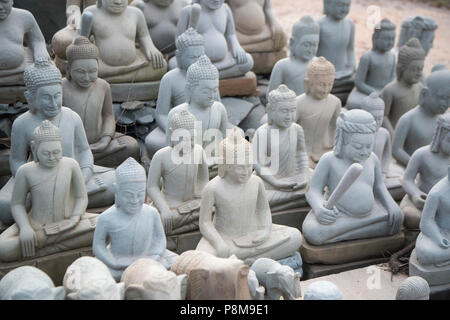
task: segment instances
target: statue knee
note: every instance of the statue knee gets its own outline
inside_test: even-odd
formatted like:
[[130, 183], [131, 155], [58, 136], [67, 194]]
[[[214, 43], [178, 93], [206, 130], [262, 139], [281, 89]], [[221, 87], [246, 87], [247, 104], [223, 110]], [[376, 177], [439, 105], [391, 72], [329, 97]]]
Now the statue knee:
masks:
[[322, 228], [318, 222], [316, 220], [314, 216], [313, 218], [315, 219], [305, 219], [302, 228], [303, 235], [309, 244], [319, 246], [317, 245], [322, 245], [324, 244], [326, 240], [324, 236], [325, 232], [323, 232]]
[[4, 194], [0, 193], [0, 222], [6, 225], [10, 225], [15, 222], [14, 221], [11, 210], [11, 202], [10, 204], [11, 198], [11, 194]]
[[408, 229], [419, 229], [421, 217], [421, 213], [417, 208], [408, 206], [408, 207], [401, 208], [404, 215], [404, 226]]

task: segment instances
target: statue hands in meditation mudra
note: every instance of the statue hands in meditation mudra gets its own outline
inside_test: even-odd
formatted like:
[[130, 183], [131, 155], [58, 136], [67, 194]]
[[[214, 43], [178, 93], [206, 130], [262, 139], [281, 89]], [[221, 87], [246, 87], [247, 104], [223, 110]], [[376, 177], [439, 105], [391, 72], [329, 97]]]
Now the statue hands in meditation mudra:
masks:
[[[80, 34], [88, 38], [92, 35], [98, 48], [100, 53], [99, 64], [99, 76], [107, 81], [111, 83], [138, 82], [155, 81], [160, 80], [167, 70], [167, 65], [161, 53], [157, 50], [152, 41], [146, 24], [144, 15], [138, 8], [129, 6], [127, 0], [97, 0], [97, 6], [88, 7], [83, 13]], [[140, 48], [136, 49], [136, 42], [139, 42]]]
[[[82, 173], [78, 164], [74, 159], [63, 157], [61, 131], [46, 119], [34, 132], [32, 147], [35, 161], [22, 165], [16, 173], [13, 194], [11, 201], [12, 214], [16, 223], [11, 226], [0, 235], [0, 260], [6, 262], [15, 261], [25, 258], [31, 258], [61, 251], [90, 246], [92, 242], [94, 230], [98, 215], [85, 213], [88, 201]], [[26, 208], [27, 193], [31, 194], [32, 211], [28, 214]]]
[[[203, 237], [197, 246], [197, 250], [207, 252], [221, 258], [226, 258], [235, 255], [249, 265], [261, 256], [277, 260], [294, 255], [300, 246], [302, 240], [300, 231], [295, 228], [272, 224], [272, 217], [265, 193], [264, 183], [261, 178], [253, 174], [252, 145], [242, 137], [236, 127], [227, 138], [219, 144], [219, 175], [208, 183], [202, 193], [199, 227]], [[213, 211], [215, 207], [214, 218], [213, 220]]]
[[256, 130], [252, 143], [258, 156], [258, 162], [255, 166], [255, 171], [263, 180], [265, 185], [266, 193], [272, 212], [301, 207], [305, 205], [304, 197], [306, 190], [306, 186], [309, 180], [309, 165], [305, 142], [304, 133], [302, 127], [295, 122], [296, 118], [296, 94], [284, 85], [280, 85], [278, 89], [269, 92], [267, 109], [268, 113], [268, 124], [264, 124]]
[[[387, 236], [397, 234], [402, 226], [403, 216], [398, 206], [389, 193], [384, 183], [381, 167], [378, 159], [372, 152], [376, 127], [376, 123], [372, 115], [365, 111], [356, 109], [341, 114], [337, 121], [336, 142], [334, 151], [326, 153], [321, 157], [310, 182], [310, 189], [306, 195], [308, 203], [313, 207], [303, 223], [303, 234], [308, 243], [317, 246], [349, 240], [363, 239]], [[348, 182], [346, 174], [353, 164], [357, 164], [362, 167], [360, 175], [352, 182]], [[329, 198], [325, 197], [323, 193], [327, 186]], [[345, 183], [339, 184], [342, 179]]]

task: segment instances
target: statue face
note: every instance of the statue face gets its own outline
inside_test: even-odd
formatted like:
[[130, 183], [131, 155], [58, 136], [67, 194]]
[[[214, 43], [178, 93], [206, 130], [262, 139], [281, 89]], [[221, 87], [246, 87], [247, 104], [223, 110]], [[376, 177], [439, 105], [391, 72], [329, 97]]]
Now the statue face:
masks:
[[226, 172], [227, 176], [229, 176], [231, 180], [237, 184], [243, 184], [247, 183], [251, 176], [253, 171], [253, 165], [251, 164], [229, 164], [227, 165], [226, 166]]
[[308, 87], [309, 95], [318, 100], [321, 100], [326, 98], [330, 93], [333, 87], [334, 81], [334, 77], [326, 76], [322, 75], [317, 77], [317, 75], [312, 77], [312, 78], [308, 83]]
[[59, 162], [62, 157], [62, 147], [60, 141], [46, 141], [40, 143], [37, 148], [36, 152], [36, 156], [39, 164], [47, 168], [52, 168], [57, 166]]
[[204, 54], [204, 47], [202, 46], [192, 46], [187, 48], [179, 55], [180, 61], [180, 63], [179, 67], [184, 70], [187, 70], [193, 63], [197, 62], [200, 57]]
[[413, 60], [408, 66], [405, 70], [402, 75], [402, 79], [408, 84], [411, 85], [419, 82], [421, 79], [424, 66], [424, 60]]
[[160, 7], [167, 7], [171, 5], [174, 1], [175, 0], [151, 0], [154, 4]]
[[115, 195], [116, 203], [122, 210], [128, 214], [133, 215], [139, 213], [142, 209], [143, 205], [145, 201], [146, 191], [146, 185], [145, 181], [141, 182], [128, 182], [122, 183], [119, 181], [116, 182], [118, 187]]
[[224, 0], [200, 0], [200, 4], [203, 8], [205, 5], [208, 9], [212, 10], [216, 10], [220, 8], [224, 4]]
[[426, 108], [431, 112], [435, 114], [444, 114], [450, 106], [450, 88], [445, 86], [441, 86], [440, 88], [428, 88], [429, 95], [428, 93], [422, 106]]
[[421, 44], [423, 48], [426, 53], [427, 54], [433, 46], [433, 44], [435, 36], [435, 32], [433, 31], [424, 31], [421, 38]]
[[70, 70], [71, 81], [77, 85], [82, 88], [88, 88], [97, 80], [98, 76], [98, 63], [96, 59], [80, 59], [72, 62]]
[[315, 57], [318, 49], [319, 41], [319, 35], [309, 34], [301, 37], [298, 42], [294, 37], [292, 45], [293, 44], [292, 48], [294, 56], [303, 60], [308, 61]]
[[341, 20], [345, 18], [348, 14], [350, 9], [351, 0], [332, 0], [330, 4], [328, 11], [330, 16], [334, 19], [337, 20]]
[[271, 107], [274, 109], [269, 111], [269, 116], [272, 121], [274, 125], [280, 128], [289, 128], [296, 119], [296, 106], [295, 102], [279, 102], [275, 105]]
[[110, 13], [115, 14], [119, 14], [123, 13], [126, 9], [128, 5], [128, 1], [126, 0], [102, 0], [102, 8], [104, 8]]
[[439, 147], [442, 152], [447, 155], [450, 155], [450, 130], [445, 130], [445, 135], [444, 133], [441, 137], [440, 147]]
[[384, 53], [389, 51], [394, 47], [395, 41], [395, 30], [391, 31], [385, 30], [386, 31], [381, 31], [374, 39], [374, 46], [376, 50]]
[[200, 80], [198, 85], [193, 90], [191, 97], [191, 101], [201, 107], [208, 108], [212, 106], [217, 96], [218, 88], [218, 84], [219, 84], [218, 80]]
[[353, 134], [343, 133], [348, 136], [348, 140], [344, 147], [344, 157], [354, 163], [362, 163], [366, 161], [370, 156], [372, 152], [374, 140], [374, 134], [369, 134], [351, 133]]
[[56, 117], [60, 113], [62, 105], [62, 86], [59, 84], [52, 85], [48, 85], [37, 88], [33, 101], [33, 106], [39, 115], [40, 113], [44, 118], [49, 119]]
[[13, 0], [0, 0], [0, 20], [5, 20], [9, 15], [12, 9], [13, 5]]

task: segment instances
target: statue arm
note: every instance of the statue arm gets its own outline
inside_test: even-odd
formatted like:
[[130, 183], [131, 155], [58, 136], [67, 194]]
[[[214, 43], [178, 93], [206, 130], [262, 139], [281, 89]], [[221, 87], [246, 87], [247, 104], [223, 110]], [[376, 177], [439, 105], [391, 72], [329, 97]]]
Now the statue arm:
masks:
[[354, 21], [350, 21], [351, 24], [350, 39], [347, 50], [347, 57], [348, 67], [349, 71], [353, 72], [355, 69], [356, 65], [356, 61], [354, 45], [355, 39], [355, 26], [353, 22]]
[[152, 212], [153, 224], [152, 241], [151, 246], [148, 253], [150, 257], [153, 257], [159, 260], [159, 259], [164, 253], [166, 249], [166, 237], [161, 219], [156, 210], [151, 207]]
[[75, 132], [74, 136], [75, 152], [74, 156], [78, 163], [83, 173], [84, 181], [87, 182], [91, 177], [93, 172], [94, 162], [93, 155], [90, 148], [86, 135], [83, 124], [80, 117], [74, 111], [73, 113], [75, 125]]
[[158, 209], [163, 219], [164, 218], [170, 218], [171, 214], [170, 212], [170, 208], [164, 196], [161, 191], [160, 183], [161, 179], [162, 167], [162, 152], [160, 149], [155, 155], [152, 160], [150, 165], [149, 174], [147, 182], [147, 189], [148, 195], [153, 202], [154, 206]]
[[167, 131], [167, 126], [168, 122], [167, 121], [169, 112], [171, 108], [172, 101], [171, 86], [169, 79], [166, 76], [162, 78], [157, 101], [155, 118], [158, 125], [164, 133]]
[[18, 119], [13, 122], [11, 134], [11, 145], [9, 161], [12, 176], [15, 176], [18, 170], [21, 166], [27, 162], [28, 154], [29, 156], [30, 147], [26, 137], [26, 132], [23, 127], [25, 125]]
[[272, 91], [277, 89], [282, 83], [283, 85], [283, 70], [282, 65], [279, 60], [275, 65], [272, 71], [270, 78], [269, 85], [267, 90], [267, 94], [268, 94]]
[[305, 137], [303, 128], [299, 125], [298, 127], [297, 134], [297, 150], [299, 150], [299, 152], [297, 152], [297, 172], [298, 172], [300, 176], [304, 177], [304, 179], [306, 179], [308, 174], [309, 168], [309, 162], [307, 153], [306, 148]]
[[219, 129], [222, 135], [222, 137], [226, 137], [227, 135], [226, 133], [227, 129], [232, 129], [234, 126], [228, 121], [228, 117], [226, 109], [222, 103], [220, 102], [215, 102], [221, 104], [220, 113], [221, 111], [221, 116], [220, 129]]
[[420, 170], [420, 167], [423, 160], [421, 156], [422, 155], [419, 148], [411, 157], [407, 165], [402, 181], [402, 186], [413, 202], [415, 198], [421, 195], [426, 195], [416, 186], [415, 180]]
[[113, 109], [113, 105], [112, 96], [110, 85], [106, 83], [105, 97], [102, 110], [103, 126], [101, 136], [102, 138], [106, 136], [110, 137], [111, 139], [114, 137], [115, 133], [115, 128], [116, 124], [115, 121], [115, 117]]
[[259, 182], [258, 190], [257, 205], [257, 230], [264, 230], [264, 238], [267, 239], [271, 233], [272, 217], [268, 200], [267, 201], [266, 194], [264, 184], [262, 180], [258, 178]]
[[430, 192], [425, 203], [424, 207], [422, 211], [422, 215], [420, 223], [420, 229], [423, 234], [429, 238], [436, 244], [440, 246], [442, 242], [442, 235], [440, 229], [437, 224], [435, 218], [436, 220], [436, 214], [438, 210], [439, 206], [439, 194], [437, 194]]
[[81, 15], [81, 6], [82, 0], [67, 0], [66, 3], [66, 9], [67, 25], [70, 25], [69, 24], [74, 26], [78, 29], [80, 27]]
[[271, 0], [265, 0], [264, 3], [264, 8], [263, 8], [267, 21], [268, 25], [271, 29], [272, 35], [272, 37], [275, 43], [275, 47], [276, 49], [280, 49], [284, 47], [285, 41], [285, 35], [282, 28], [280, 24], [277, 20], [272, 10], [271, 4]]
[[335, 144], [336, 126], [337, 120], [342, 110], [342, 103], [340, 99], [337, 99], [334, 112], [331, 118], [328, 128], [328, 139], [327, 139], [325, 147], [328, 149], [333, 148], [334, 144]]
[[151, 38], [143, 12], [137, 8], [135, 10], [137, 17], [137, 35], [140, 43], [143, 49], [144, 54], [146, 55], [148, 60], [152, 62], [153, 69], [160, 69], [164, 67], [164, 58], [162, 54], [155, 46]]
[[88, 197], [82, 173], [77, 163], [74, 163], [72, 170], [72, 185], [73, 195], [75, 196], [76, 200], [74, 207], [72, 216], [77, 216], [81, 217], [85, 213], [88, 203]]
[[203, 149], [201, 149], [202, 157], [200, 165], [199, 163], [198, 173], [198, 177], [197, 181], [198, 185], [198, 190], [203, 190], [209, 181], [209, 170], [207, 158], [206, 153]]
[[310, 181], [309, 190], [306, 194], [307, 201], [315, 213], [319, 212], [323, 207], [324, 209], [325, 201], [323, 194], [323, 189], [327, 186], [328, 182], [328, 178], [330, 167], [330, 159], [328, 159], [331, 153], [329, 153], [322, 156], [318, 163], [318, 164]]
[[393, 101], [393, 97], [391, 91], [388, 87], [385, 87], [382, 91], [381, 93], [381, 97], [384, 101], [385, 105], [384, 117], [383, 122], [383, 127], [385, 127], [389, 132], [392, 137], [394, 133], [394, 128], [389, 118], [390, 113]]
[[93, 18], [94, 20], [93, 13], [89, 9], [91, 8], [86, 8], [88, 9], [84, 10], [81, 17], [80, 34], [82, 36], [89, 38], [91, 34], [92, 30], [93, 22]]
[[366, 54], [361, 57], [357, 71], [355, 79], [355, 86], [363, 93], [370, 95], [371, 93], [376, 91], [376, 89], [366, 84], [366, 79], [370, 66], [370, 54]]
[[27, 228], [32, 228], [30, 224], [28, 219], [28, 215], [26, 209], [26, 199], [27, 195], [30, 190], [28, 180], [24, 172], [23, 167], [17, 171], [11, 199], [11, 209], [12, 215], [20, 231], [21, 230]]
[[50, 59], [46, 46], [45, 40], [43, 35], [33, 15], [30, 14], [23, 18], [28, 19], [28, 29], [26, 33], [26, 42], [32, 50], [34, 59], [35, 61], [39, 57], [46, 57]]
[[[107, 240], [108, 236], [107, 225], [108, 216], [102, 214], [99, 218], [94, 232], [93, 242], [92, 247], [95, 257], [102, 261], [106, 265], [110, 268], [115, 269], [123, 269], [129, 266], [127, 264], [119, 265], [119, 262], [117, 260], [107, 248]], [[111, 210], [115, 210], [114, 206]]]
[[[269, 145], [268, 141], [264, 138], [260, 139], [260, 135], [267, 135], [267, 127], [261, 127], [256, 130], [255, 134], [252, 141], [253, 153], [256, 157], [257, 160], [254, 165], [254, 169], [259, 177], [269, 184], [277, 188], [279, 187], [279, 182], [272, 176], [274, 175], [269, 174], [270, 170], [266, 165], [262, 164], [262, 161], [267, 157], [267, 149]], [[266, 170], [268, 172], [262, 172]], [[264, 159], [261, 159], [262, 156]]]
[[183, 33], [188, 29], [190, 16], [191, 10], [192, 5], [188, 5], [182, 9], [180, 15], [177, 25], [177, 37], [181, 35]]
[[388, 174], [391, 161], [392, 153], [392, 146], [391, 137], [387, 129], [383, 128], [385, 133], [386, 139], [386, 141], [383, 152], [383, 159], [379, 160], [383, 162], [382, 163], [383, 174], [387, 175]]
[[410, 155], [404, 150], [404, 145], [408, 134], [409, 128], [409, 124], [407, 116], [407, 113], [400, 118], [394, 131], [392, 152], [395, 159], [406, 167], [410, 159]]
[[235, 25], [233, 17], [231, 10], [228, 5], [224, 4], [227, 16], [227, 22], [226, 27], [225, 36], [229, 45], [233, 57], [237, 60], [238, 64], [246, 63], [247, 59], [246, 53], [240, 44], [237, 38], [235, 29]]

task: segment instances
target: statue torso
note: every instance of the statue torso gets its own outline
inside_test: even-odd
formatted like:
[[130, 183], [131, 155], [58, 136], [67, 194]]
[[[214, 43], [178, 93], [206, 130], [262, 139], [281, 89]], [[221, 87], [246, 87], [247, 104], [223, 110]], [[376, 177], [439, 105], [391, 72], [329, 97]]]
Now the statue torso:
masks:
[[436, 184], [446, 176], [448, 172], [448, 167], [450, 164], [450, 158], [443, 158], [432, 152], [428, 146], [426, 146], [425, 153], [422, 158], [419, 169], [418, 184], [419, 189], [428, 194], [432, 187]]
[[0, 21], [0, 39], [2, 39], [0, 54], [0, 70], [14, 69], [20, 66], [24, 60], [24, 47], [23, 45], [25, 33], [29, 31], [26, 28], [26, 16], [22, 14], [21, 10], [13, 8], [9, 16], [4, 21]]
[[419, 110], [419, 107], [409, 111], [409, 118], [408, 116], [409, 126], [408, 135], [407, 135], [404, 146], [405, 151], [410, 155], [411, 155], [418, 149], [431, 143], [435, 130], [438, 118], [438, 116], [431, 117], [429, 116], [425, 116], [424, 113]]
[[385, 86], [393, 80], [394, 71], [396, 64], [395, 55], [391, 52], [384, 53], [384, 54], [373, 51], [370, 51], [370, 63], [369, 68], [365, 82], [369, 85], [381, 91]]
[[210, 13], [206, 12], [203, 8], [201, 13], [198, 28], [198, 32], [204, 37], [205, 43], [205, 53], [210, 59], [212, 63], [218, 62], [224, 60], [227, 54], [228, 50], [228, 45], [226, 39], [224, 37], [227, 25], [227, 12], [226, 7], [224, 4], [222, 7]]
[[[263, 10], [265, 0], [228, 0], [227, 2], [232, 10], [235, 23], [236, 27], [236, 31], [248, 35], [258, 35], [262, 33], [268, 28], [266, 25], [266, 19], [265, 14]], [[270, 35], [270, 30], [268, 30]]]
[[392, 96], [392, 102], [391, 109], [389, 114], [389, 118], [394, 128], [401, 116], [416, 106], [419, 102], [419, 97], [422, 86], [420, 83], [416, 84], [409, 88], [400, 83], [396, 81], [393, 84], [386, 88]]
[[450, 193], [450, 185], [447, 177], [442, 181], [440, 181], [436, 187], [439, 189], [435, 189], [439, 194], [439, 202], [436, 215], [436, 222], [438, 226], [441, 230], [440, 230], [443, 235], [449, 237], [450, 235], [450, 216], [449, 212], [450, 204], [450, 197], [448, 196]]
[[283, 83], [285, 84], [292, 90], [296, 93], [297, 96], [304, 93], [304, 80], [306, 76], [307, 67], [309, 62], [308, 63], [304, 63], [298, 60], [293, 57], [290, 57], [282, 61]]

